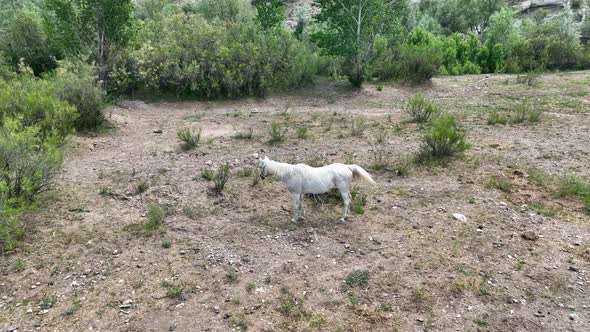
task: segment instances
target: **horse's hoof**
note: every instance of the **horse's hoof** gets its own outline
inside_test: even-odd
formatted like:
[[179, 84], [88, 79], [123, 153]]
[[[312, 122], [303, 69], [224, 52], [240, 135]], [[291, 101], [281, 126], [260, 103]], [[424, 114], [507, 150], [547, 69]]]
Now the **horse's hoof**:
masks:
[[338, 220], [337, 224], [342, 224], [346, 221], [345, 220], [341, 218], [341, 219]]

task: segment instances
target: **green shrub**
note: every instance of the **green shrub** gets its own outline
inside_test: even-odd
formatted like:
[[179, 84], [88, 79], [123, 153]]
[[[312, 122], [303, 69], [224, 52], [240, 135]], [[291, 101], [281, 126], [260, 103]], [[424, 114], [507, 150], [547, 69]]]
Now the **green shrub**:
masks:
[[[264, 32], [253, 22], [236, 22], [208, 21], [199, 15], [176, 14], [157, 21], [148, 21], [140, 27], [136, 39], [137, 48], [129, 50], [129, 56], [120, 58], [121, 63], [115, 63], [117, 87], [123, 92], [134, 88], [125, 86], [125, 81], [151, 93], [170, 94], [182, 97], [191, 97], [204, 99], [250, 95], [263, 96], [269, 90], [276, 90], [297, 87], [310, 82], [316, 72], [318, 56], [312, 48], [289, 33], [280, 29]], [[206, 1], [212, 6], [224, 11], [225, 2]]]
[[345, 280], [346, 285], [347, 285], [352, 288], [361, 287], [359, 288], [364, 288], [368, 286], [369, 274], [367, 270], [355, 270], [348, 275]]
[[286, 139], [286, 134], [288, 130], [288, 128], [276, 122], [272, 122], [269, 131], [269, 133], [271, 137], [268, 143], [272, 145], [278, 144], [284, 142]]
[[66, 101], [71, 105], [75, 106], [78, 112], [78, 116], [76, 120], [76, 129], [81, 130], [96, 130], [106, 122], [103, 110], [106, 105], [107, 93], [97, 85], [95, 75], [94, 77], [95, 68], [81, 62], [71, 62], [61, 61], [59, 67], [53, 75], [48, 78], [53, 85], [54, 92], [55, 96], [62, 100]]
[[229, 163], [225, 162], [217, 168], [216, 172], [215, 172], [213, 177], [214, 187], [215, 192], [219, 193], [223, 192], [223, 191], [228, 180], [230, 175], [230, 167]]
[[10, 216], [6, 211], [2, 211], [2, 207], [0, 205], [0, 254], [4, 252], [10, 252], [14, 250], [18, 247], [18, 243], [24, 239], [25, 233], [24, 227], [22, 223], [17, 219], [13, 216]]
[[438, 108], [432, 103], [426, 100], [422, 94], [417, 94], [409, 99], [404, 109], [411, 117], [413, 122], [420, 123], [424, 123], [428, 122], [435, 116], [439, 113]]
[[511, 121], [513, 123], [535, 123], [539, 122], [542, 114], [542, 110], [533, 108], [528, 101], [528, 100], [524, 99], [522, 103], [518, 104], [515, 110], [515, 114]]
[[364, 214], [364, 208], [367, 202], [367, 198], [366, 194], [363, 194], [356, 191], [352, 191], [354, 192], [351, 192], [351, 210], [357, 214]]
[[56, 174], [62, 165], [63, 155], [60, 145], [62, 141], [52, 133], [44, 138], [37, 126], [22, 127], [21, 122], [6, 117], [0, 131], [0, 200], [12, 207], [18, 208], [34, 202], [39, 194], [49, 189], [51, 182], [52, 176]]
[[214, 173], [212, 169], [210, 168], [206, 168], [201, 171], [201, 178], [205, 179], [207, 181], [212, 181], [214, 176]]
[[487, 121], [488, 126], [489, 125], [495, 125], [499, 124], [503, 125], [507, 124], [509, 120], [508, 117], [501, 113], [494, 111], [489, 113]]
[[581, 177], [573, 175], [569, 175], [561, 178], [559, 182], [558, 194], [563, 197], [569, 196], [573, 196], [584, 197], [590, 193], [590, 181]]
[[144, 226], [144, 229], [149, 232], [153, 232], [159, 229], [163, 222], [164, 216], [164, 212], [159, 205], [151, 202], [148, 206], [148, 211], [147, 216], [148, 220]]
[[501, 176], [491, 176], [486, 183], [486, 187], [488, 188], [492, 188], [497, 189], [504, 192], [511, 192], [512, 190], [512, 183], [508, 178]]
[[183, 150], [187, 151], [192, 149], [196, 147], [199, 143], [201, 138], [201, 131], [200, 127], [197, 131], [189, 128], [179, 128], [177, 131], [177, 138], [183, 142], [181, 146]]
[[297, 127], [296, 132], [297, 138], [300, 139], [307, 139], [309, 136], [308, 131], [308, 127], [304, 126], [299, 126], [301, 127]]
[[63, 139], [68, 135], [72, 133], [77, 116], [75, 108], [53, 96], [55, 88], [50, 81], [44, 80], [37, 80], [31, 77], [23, 76], [21, 78], [7, 82], [0, 80], [0, 124], [1, 126], [6, 118], [10, 118], [17, 123], [17, 128], [22, 128], [35, 127], [39, 138], [45, 140], [52, 136], [58, 139]]
[[444, 159], [466, 150], [470, 146], [465, 142], [464, 133], [459, 129], [454, 117], [450, 115], [443, 115], [432, 120], [432, 125], [427, 134], [423, 136], [421, 147], [417, 157], [417, 161], [421, 162]]

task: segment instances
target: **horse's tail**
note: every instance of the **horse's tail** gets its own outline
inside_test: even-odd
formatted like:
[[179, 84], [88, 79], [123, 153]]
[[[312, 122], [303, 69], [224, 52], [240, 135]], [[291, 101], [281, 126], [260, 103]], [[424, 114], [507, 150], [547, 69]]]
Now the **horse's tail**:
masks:
[[353, 173], [354, 177], [359, 177], [363, 179], [369, 183], [375, 186], [378, 184], [372, 179], [372, 178], [368, 172], [361, 167], [357, 165], [347, 165], [349, 168]]

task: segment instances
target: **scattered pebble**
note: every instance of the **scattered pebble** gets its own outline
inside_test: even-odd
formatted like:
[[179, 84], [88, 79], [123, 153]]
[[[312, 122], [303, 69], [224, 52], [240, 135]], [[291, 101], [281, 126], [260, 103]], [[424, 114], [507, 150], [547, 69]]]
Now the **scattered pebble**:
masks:
[[576, 320], [578, 317], [576, 313], [570, 313], [569, 316], [570, 320]]
[[161, 129], [155, 129], [154, 128], [153, 133], [160, 134], [164, 131]]
[[467, 221], [467, 217], [465, 215], [457, 213], [454, 213], [453, 216], [454, 219], [459, 221], [463, 222]]
[[578, 268], [577, 268], [574, 266], [569, 266], [568, 270], [569, 268], [569, 270], [574, 272], [578, 272]]

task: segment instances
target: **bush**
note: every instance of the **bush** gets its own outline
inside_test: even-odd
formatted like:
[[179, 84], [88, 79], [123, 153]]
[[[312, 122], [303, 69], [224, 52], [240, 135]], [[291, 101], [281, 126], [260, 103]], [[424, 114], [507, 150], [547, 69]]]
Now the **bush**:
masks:
[[276, 122], [272, 122], [269, 131], [269, 132], [271, 139], [267, 142], [272, 145], [284, 142], [286, 139], [286, 134], [288, 130], [288, 128]]
[[422, 145], [416, 160], [422, 162], [443, 159], [464, 151], [470, 146], [465, 142], [464, 133], [459, 129], [454, 117], [450, 115], [443, 115], [432, 120], [432, 126], [427, 134], [423, 138]]
[[397, 78], [406, 81], [418, 84], [430, 80], [436, 73], [442, 62], [441, 56], [437, 49], [429, 46], [422, 46], [422, 47], [406, 45], [401, 48], [401, 53], [397, 69]]
[[218, 193], [221, 193], [224, 189], [227, 181], [228, 181], [230, 173], [230, 168], [229, 163], [226, 162], [221, 165], [218, 168], [215, 173], [213, 177], [214, 186], [214, 190]]
[[50, 81], [35, 79], [31, 77], [23, 77], [19, 79], [6, 82], [0, 80], [0, 125], [3, 124], [4, 119], [11, 118], [17, 123], [16, 126], [21, 128], [36, 127], [38, 131], [36, 134], [42, 140], [51, 137], [63, 139], [72, 132], [77, 117], [75, 108], [69, 105], [69, 104], [54, 97], [55, 88]]
[[413, 122], [420, 123], [424, 123], [428, 122], [435, 116], [439, 113], [438, 108], [432, 103], [426, 100], [422, 94], [417, 94], [409, 99], [404, 109], [411, 117]]
[[177, 131], [177, 138], [183, 142], [181, 146], [183, 150], [187, 151], [193, 149], [199, 144], [201, 136], [201, 131], [200, 127], [197, 131], [189, 128], [179, 128]]
[[[151, 93], [172, 94], [179, 97], [193, 97], [202, 99], [251, 95], [263, 96], [269, 91], [300, 86], [311, 81], [317, 70], [317, 55], [307, 44], [298, 40], [286, 31], [278, 30], [263, 32], [253, 23], [208, 22], [199, 15], [188, 15], [178, 14], [156, 21], [150, 21], [143, 25], [137, 34], [136, 49], [132, 49], [127, 57], [121, 57], [120, 62], [113, 65], [118, 70], [112, 76], [114, 86], [121, 92], [132, 89], [134, 85]], [[125, 83], [132, 85], [126, 87]]]
[[162, 224], [164, 217], [164, 212], [158, 204], [152, 203], [148, 205], [148, 211], [147, 216], [148, 220], [144, 226], [144, 229], [149, 232], [157, 231]]
[[52, 84], [55, 90], [55, 94], [59, 99], [63, 100], [76, 107], [78, 114], [76, 122], [76, 129], [81, 130], [95, 130], [104, 124], [106, 120], [104, 115], [103, 110], [106, 105], [107, 93], [97, 85], [95, 75], [94, 77], [95, 68], [82, 62], [77, 62], [61, 61], [59, 67], [54, 74], [48, 78]]

